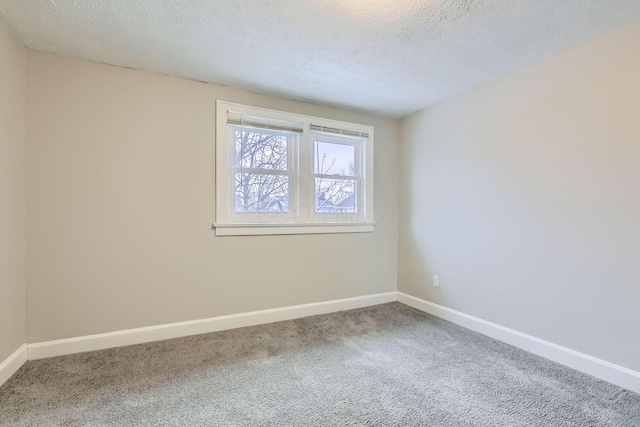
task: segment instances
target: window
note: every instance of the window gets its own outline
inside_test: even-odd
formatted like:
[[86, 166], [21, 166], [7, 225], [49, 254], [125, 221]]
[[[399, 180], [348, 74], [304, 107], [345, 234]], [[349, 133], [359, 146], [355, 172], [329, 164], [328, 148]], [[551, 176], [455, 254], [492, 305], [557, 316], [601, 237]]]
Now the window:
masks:
[[214, 226], [217, 235], [301, 234], [312, 233], [373, 232], [373, 127], [234, 104], [218, 101], [216, 123], [216, 220]]

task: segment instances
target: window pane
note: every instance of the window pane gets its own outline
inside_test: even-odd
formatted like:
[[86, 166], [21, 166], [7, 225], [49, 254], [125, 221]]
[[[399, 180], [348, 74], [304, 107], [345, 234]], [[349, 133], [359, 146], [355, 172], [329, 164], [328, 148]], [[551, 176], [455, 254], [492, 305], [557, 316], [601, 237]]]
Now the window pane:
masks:
[[273, 213], [289, 211], [289, 175], [258, 174], [236, 173], [235, 202], [235, 212], [271, 212]]
[[326, 142], [316, 141], [315, 146], [315, 174], [352, 176], [356, 176], [355, 165], [355, 146], [351, 145], [337, 144]]
[[288, 159], [287, 152], [289, 139], [294, 135], [275, 131], [251, 129], [251, 128], [240, 131], [237, 127], [231, 130], [235, 136], [235, 167], [240, 168], [266, 169], [273, 170], [288, 170]]
[[354, 213], [357, 211], [356, 200], [356, 181], [348, 179], [337, 179], [315, 178], [315, 209], [317, 213]]

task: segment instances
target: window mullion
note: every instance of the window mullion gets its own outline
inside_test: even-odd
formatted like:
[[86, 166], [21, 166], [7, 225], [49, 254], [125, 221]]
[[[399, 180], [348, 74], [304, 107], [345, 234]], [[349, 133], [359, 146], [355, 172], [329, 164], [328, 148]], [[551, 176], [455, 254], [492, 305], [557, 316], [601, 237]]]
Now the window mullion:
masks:
[[298, 211], [299, 195], [299, 183], [297, 178], [298, 174], [297, 170], [298, 168], [298, 164], [300, 140], [300, 134], [298, 134], [294, 137], [289, 138], [288, 149], [287, 153], [288, 159], [289, 185], [289, 191], [290, 211], [293, 216], [293, 221], [298, 222], [299, 215]]
[[358, 215], [363, 221], [367, 214], [368, 216], [367, 209], [366, 197], [367, 185], [373, 185], [366, 181], [365, 173], [366, 173], [364, 166], [366, 163], [365, 159], [363, 158], [366, 151], [366, 147], [363, 143], [356, 146], [355, 169], [356, 175], [359, 177], [356, 185], [356, 203]]
[[314, 210], [313, 207], [314, 193], [312, 167], [312, 141], [310, 129], [310, 123], [305, 123], [303, 134], [300, 137], [300, 142], [298, 146], [298, 170], [295, 178], [298, 190], [298, 199], [297, 214], [299, 222], [304, 223], [311, 222]]

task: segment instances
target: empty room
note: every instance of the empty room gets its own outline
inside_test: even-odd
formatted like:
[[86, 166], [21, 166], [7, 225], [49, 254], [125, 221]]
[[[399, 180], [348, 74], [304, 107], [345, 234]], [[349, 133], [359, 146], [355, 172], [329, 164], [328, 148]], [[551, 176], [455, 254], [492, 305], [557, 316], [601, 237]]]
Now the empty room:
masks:
[[640, 0], [198, 0], [0, 0], [0, 426], [383, 426], [488, 427], [555, 426], [640, 427]]

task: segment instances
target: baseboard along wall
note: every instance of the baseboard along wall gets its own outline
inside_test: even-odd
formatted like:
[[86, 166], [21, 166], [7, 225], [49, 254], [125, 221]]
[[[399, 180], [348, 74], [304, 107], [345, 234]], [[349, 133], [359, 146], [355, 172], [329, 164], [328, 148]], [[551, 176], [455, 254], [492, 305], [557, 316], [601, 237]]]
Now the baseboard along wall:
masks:
[[0, 386], [6, 382], [27, 360], [28, 350], [28, 344], [22, 344], [17, 350], [4, 360], [5, 361], [0, 362]]
[[0, 386], [14, 374], [26, 361], [137, 344], [225, 330], [270, 323], [359, 308], [397, 301], [397, 292], [388, 292], [357, 297], [298, 305], [236, 314], [203, 319], [124, 330], [92, 335], [36, 343], [24, 344], [4, 361], [0, 363]]
[[23, 345], [4, 361], [0, 363], [0, 386], [28, 360], [32, 360], [156, 341], [294, 319], [376, 305], [396, 301], [538, 355], [635, 392], [640, 393], [640, 372], [635, 371], [514, 330], [416, 297], [400, 292], [391, 292], [364, 296], [229, 315], [197, 320], [118, 331], [100, 334]]
[[640, 372], [635, 371], [556, 344], [520, 332], [431, 302], [400, 292], [398, 292], [398, 301], [409, 306], [493, 338], [577, 370], [640, 394]]
[[396, 292], [390, 292], [336, 300], [270, 309], [175, 323], [112, 332], [100, 334], [29, 344], [28, 348], [28, 359], [32, 360], [76, 353], [117, 347], [187, 336], [257, 325], [353, 309], [396, 301], [397, 297]]

